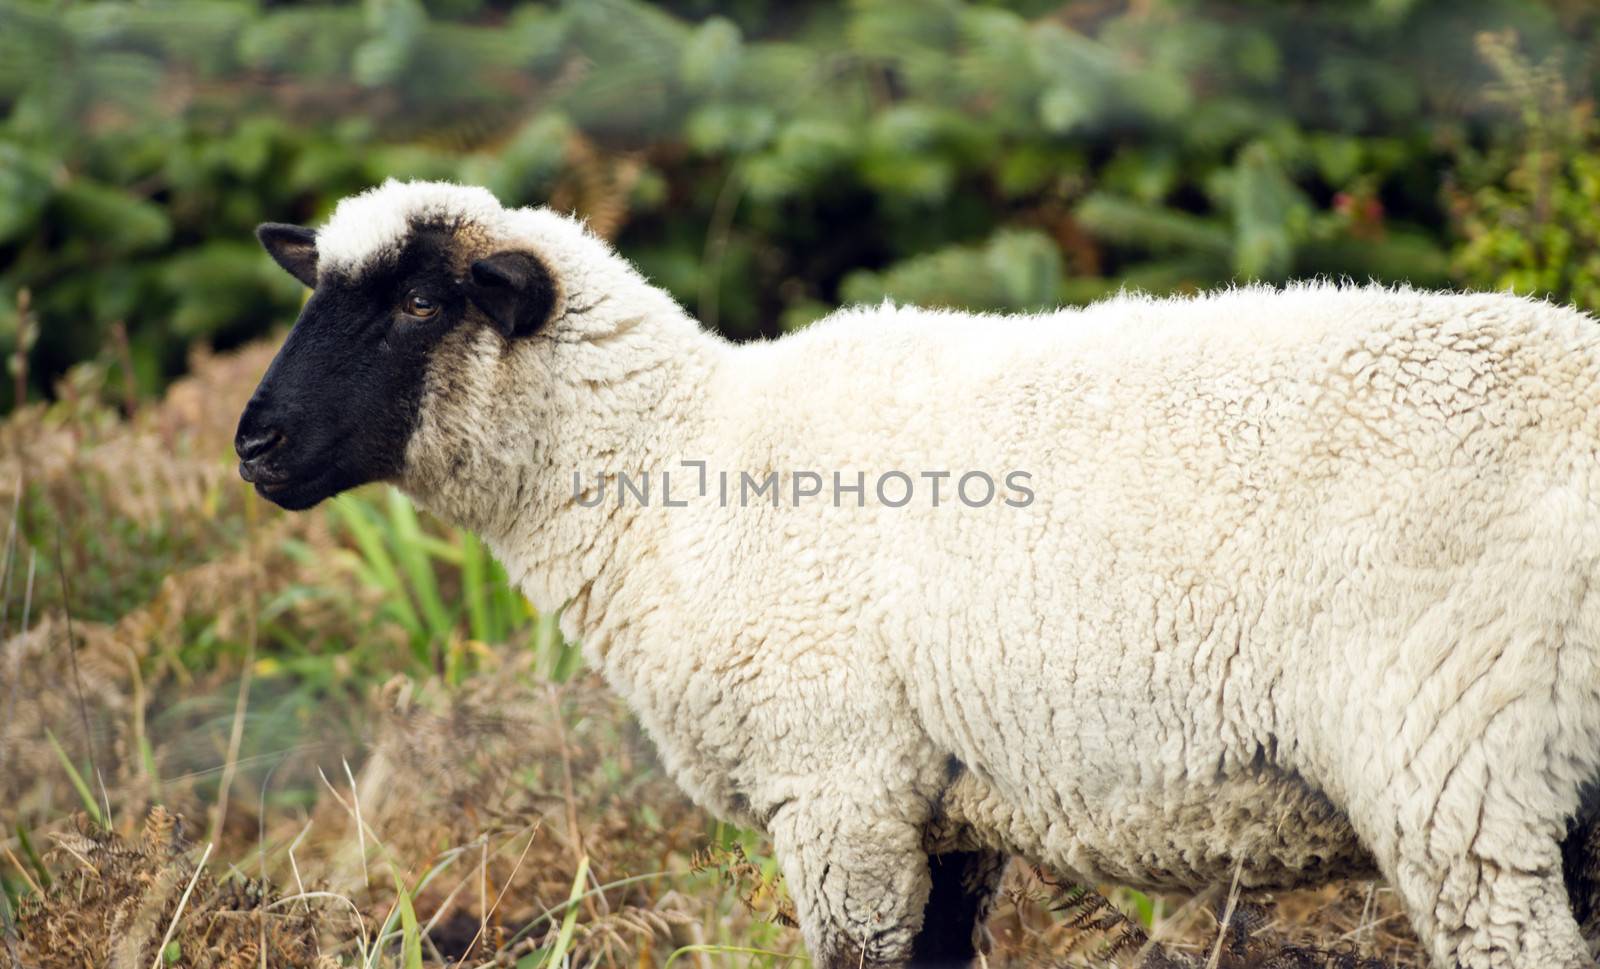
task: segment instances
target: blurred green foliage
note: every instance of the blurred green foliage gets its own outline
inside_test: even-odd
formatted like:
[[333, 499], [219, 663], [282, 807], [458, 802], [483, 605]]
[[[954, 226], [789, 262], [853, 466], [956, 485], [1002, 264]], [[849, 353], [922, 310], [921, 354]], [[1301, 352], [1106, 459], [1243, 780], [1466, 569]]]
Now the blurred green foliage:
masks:
[[1593, 100], [1570, 98], [1565, 78], [1549, 64], [1533, 65], [1518, 54], [1511, 35], [1485, 34], [1479, 46], [1504, 83], [1497, 96], [1519, 114], [1519, 137], [1497, 141], [1481, 152], [1462, 154], [1458, 180], [1467, 188], [1450, 187], [1456, 224], [1462, 239], [1456, 250], [1456, 270], [1463, 276], [1499, 288], [1563, 297], [1589, 309], [1600, 308], [1600, 126], [1595, 122]]
[[1016, 0], [868, 0], [812, 4], [766, 0], [584, 0], [524, 6], [481, 0], [401, 0], [289, 5], [248, 0], [0, 1], [0, 352], [25, 347], [32, 394], [81, 359], [129, 365], [146, 391], [181, 369], [190, 344], [234, 345], [291, 318], [302, 293], [253, 246], [255, 222], [319, 219], [339, 197], [391, 176], [452, 178], [486, 185], [507, 201], [575, 209], [705, 321], [740, 339], [800, 326], [842, 301], [893, 299], [1000, 310], [1083, 302], [1126, 286], [1161, 292], [1319, 274], [1441, 285], [1512, 286], [1600, 309], [1600, 131], [1592, 120], [1600, 15], [1588, 0]]

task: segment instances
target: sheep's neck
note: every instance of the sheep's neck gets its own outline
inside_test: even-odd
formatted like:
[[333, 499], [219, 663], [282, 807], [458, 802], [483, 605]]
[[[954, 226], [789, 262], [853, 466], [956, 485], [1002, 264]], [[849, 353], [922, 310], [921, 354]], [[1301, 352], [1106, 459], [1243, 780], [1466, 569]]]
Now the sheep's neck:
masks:
[[553, 341], [513, 369], [524, 371], [484, 399], [494, 413], [486, 425], [506, 429], [469, 475], [448, 475], [446, 487], [423, 500], [442, 514], [478, 532], [507, 569], [509, 577], [541, 612], [564, 608], [563, 629], [601, 650], [599, 624], [622, 587], [617, 555], [643, 512], [640, 505], [618, 501], [613, 478], [600, 505], [585, 507], [579, 502], [576, 484], [591, 489], [601, 474], [628, 473], [636, 478], [677, 460], [697, 427], [698, 399], [726, 346], [673, 307], [650, 318], [628, 320], [615, 333], [581, 340]]

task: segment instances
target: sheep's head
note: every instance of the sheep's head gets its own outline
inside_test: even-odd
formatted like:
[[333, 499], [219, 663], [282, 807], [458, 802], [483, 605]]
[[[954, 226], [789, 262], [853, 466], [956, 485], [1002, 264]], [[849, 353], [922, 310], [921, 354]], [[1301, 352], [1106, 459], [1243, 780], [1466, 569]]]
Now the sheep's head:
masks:
[[440, 183], [394, 183], [345, 201], [321, 230], [267, 223], [257, 235], [274, 260], [313, 290], [290, 334], [243, 412], [235, 440], [241, 476], [272, 502], [296, 511], [362, 483], [402, 477], [408, 444], [419, 423], [429, 369], [445, 351], [474, 341], [458, 339], [465, 331], [494, 332], [505, 342], [527, 339], [548, 323], [558, 302], [558, 286], [545, 262], [525, 245], [507, 244], [506, 213], [486, 191]]

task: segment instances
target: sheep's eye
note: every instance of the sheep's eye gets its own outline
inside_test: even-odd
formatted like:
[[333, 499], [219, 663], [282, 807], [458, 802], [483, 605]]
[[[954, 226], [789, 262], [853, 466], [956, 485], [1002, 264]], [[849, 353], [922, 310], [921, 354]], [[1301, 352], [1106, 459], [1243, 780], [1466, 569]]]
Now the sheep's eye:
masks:
[[404, 308], [406, 313], [411, 316], [425, 319], [433, 316], [440, 310], [440, 304], [436, 301], [420, 294], [412, 292], [406, 297]]

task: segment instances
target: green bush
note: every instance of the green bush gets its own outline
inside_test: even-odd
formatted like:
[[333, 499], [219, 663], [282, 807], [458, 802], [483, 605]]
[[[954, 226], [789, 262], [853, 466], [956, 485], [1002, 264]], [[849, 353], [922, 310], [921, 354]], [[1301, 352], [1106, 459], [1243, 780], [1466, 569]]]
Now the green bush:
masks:
[[259, 220], [318, 220], [339, 197], [391, 176], [459, 179], [488, 185], [508, 203], [547, 203], [579, 212], [710, 324], [737, 338], [779, 334], [842, 302], [886, 298], [1002, 311], [1087, 301], [1126, 286], [1163, 292], [1320, 274], [1434, 285], [1507, 286], [1600, 307], [1600, 158], [1591, 112], [1600, 16], [1583, 0], [1354, 0], [1347, 2], [863, 0], [841, 3], [584, 0], [522, 6], [482, 0], [371, 0], [358, 4], [275, 5], [245, 0], [0, 0], [0, 345], [9, 358], [31, 331], [26, 370], [35, 396], [74, 362], [98, 358], [115, 367], [110, 328], [125, 321], [138, 382], [149, 391], [183, 368], [191, 343], [230, 346], [290, 320], [301, 293], [252, 248], [250, 231]]
[[1517, 122], [1508, 135], [1482, 152], [1461, 154], [1460, 186], [1452, 186], [1454, 216], [1461, 241], [1455, 254], [1455, 267], [1461, 276], [1486, 285], [1570, 301], [1589, 310], [1600, 310], [1600, 129], [1591, 100], [1573, 98], [1561, 73], [1548, 64], [1532, 65], [1517, 52], [1513, 36], [1488, 34], [1479, 43], [1499, 78], [1498, 97], [1517, 112]]

